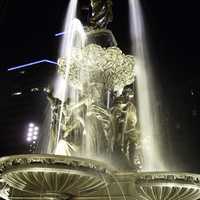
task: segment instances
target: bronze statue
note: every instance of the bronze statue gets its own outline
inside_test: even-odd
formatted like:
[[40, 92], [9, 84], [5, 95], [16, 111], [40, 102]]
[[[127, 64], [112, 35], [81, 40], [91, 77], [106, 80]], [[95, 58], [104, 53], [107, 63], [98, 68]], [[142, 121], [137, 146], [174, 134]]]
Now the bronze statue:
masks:
[[[49, 146], [49, 152], [55, 152], [55, 150], [59, 145], [59, 141], [61, 141], [62, 148], [64, 148], [62, 152], [66, 152], [65, 154], [69, 156], [72, 155], [79, 155], [87, 152], [93, 155], [105, 155], [111, 152], [109, 143], [110, 139], [111, 131], [111, 126], [110, 113], [101, 105], [102, 99], [102, 88], [99, 84], [95, 83], [88, 84], [84, 84], [84, 89], [80, 95], [80, 100], [77, 104], [68, 99], [63, 103], [62, 114], [61, 112], [62, 101], [54, 97], [53, 96], [51, 91], [48, 95], [48, 98], [50, 102], [51, 106], [52, 113], [51, 118], [51, 130]], [[58, 133], [59, 127], [60, 126], [60, 138], [58, 138]], [[59, 121], [61, 121], [60, 125], [59, 125]], [[60, 115], [62, 115], [60, 120]]]
[[91, 26], [95, 29], [99, 29], [106, 28], [109, 23], [112, 22], [113, 18], [112, 7], [112, 1], [110, 0], [91, 0], [92, 14], [91, 18], [90, 16], [89, 25]]
[[134, 95], [133, 90], [129, 87], [125, 87], [122, 93], [120, 96], [115, 98], [114, 103], [114, 104], [111, 110], [113, 117], [113, 124], [115, 128], [114, 147], [114, 151], [116, 150], [122, 154], [128, 161], [129, 165], [134, 167], [137, 170], [141, 169], [142, 161], [141, 153], [140, 138], [140, 134], [137, 127], [137, 115], [135, 106], [133, 102], [134, 102]]
[[51, 120], [50, 131], [50, 135], [49, 142], [50, 140], [48, 147], [48, 152], [50, 153], [54, 153], [55, 148], [56, 148], [58, 136], [59, 122], [59, 118], [60, 114], [61, 106], [62, 103], [60, 99], [54, 97], [53, 95], [53, 91], [51, 90], [50, 90], [46, 93], [48, 94], [47, 97], [51, 107]]
[[[76, 155], [79, 152], [85, 155], [102, 157], [111, 160], [116, 155], [120, 154], [123, 161], [121, 167], [126, 168], [133, 166], [136, 170], [140, 169], [142, 161], [141, 156], [140, 139], [137, 124], [137, 115], [134, 103], [134, 97], [133, 90], [128, 86], [134, 82], [134, 71], [135, 61], [133, 57], [122, 53], [121, 50], [116, 47], [104, 48], [95, 44], [90, 44], [81, 49], [74, 49], [71, 59], [67, 66], [66, 59], [61, 57], [58, 62], [59, 66], [58, 71], [61, 76], [65, 76], [65, 68], [69, 67], [69, 71], [68, 78], [71, 85], [73, 85], [74, 89], [79, 90], [79, 98], [78, 102], [72, 102], [64, 104], [65, 106], [63, 110], [62, 119], [61, 139], [65, 141], [70, 148], [74, 146], [77, 152], [72, 152], [72, 155]], [[108, 91], [112, 93], [115, 91], [123, 91], [121, 95], [113, 97], [109, 103], [111, 107], [106, 107], [106, 103]], [[94, 1], [94, 8], [105, 1]]]

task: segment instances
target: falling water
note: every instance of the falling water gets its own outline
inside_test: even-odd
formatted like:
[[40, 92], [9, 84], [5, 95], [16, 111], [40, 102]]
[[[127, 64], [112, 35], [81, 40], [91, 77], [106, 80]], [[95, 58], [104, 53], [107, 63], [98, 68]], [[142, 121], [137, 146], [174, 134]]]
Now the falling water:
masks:
[[136, 57], [136, 70], [137, 90], [138, 100], [139, 118], [141, 130], [142, 138], [141, 137], [142, 142], [142, 146], [144, 159], [144, 166], [143, 171], [151, 171], [164, 170], [164, 165], [160, 155], [158, 140], [156, 140], [158, 135], [158, 124], [155, 124], [153, 119], [156, 111], [152, 108], [154, 95], [154, 87], [150, 77], [152, 76], [149, 69], [150, 65], [148, 52], [146, 44], [144, 25], [143, 17], [141, 7], [139, 0], [129, 0], [129, 7], [130, 29], [132, 42], [133, 52]]
[[[68, 7], [66, 16], [65, 20], [64, 31], [65, 33], [62, 42], [60, 54], [60, 57], [66, 57], [68, 61], [69, 60], [71, 52], [73, 42], [72, 39], [72, 24], [73, 20], [76, 16], [77, 6], [77, 0], [70, 0]], [[66, 66], [65, 72], [65, 76], [63, 80], [61, 77], [58, 77], [58, 79], [56, 85], [56, 93], [60, 95], [59, 97], [62, 101], [62, 105], [61, 105], [59, 121], [58, 127], [57, 140], [57, 145], [59, 144], [61, 128], [62, 113], [63, 111], [64, 102], [66, 90], [66, 85], [67, 79], [68, 69]], [[57, 146], [54, 153], [59, 154], [58, 149], [60, 148]]]
[[[77, 42], [76, 44], [74, 43], [75, 37], [77, 33], [80, 38], [79, 42], [82, 43], [79, 45], [83, 45], [85, 38], [83, 27], [81, 23], [76, 17], [77, 6], [78, 0], [70, 0], [69, 4], [65, 21], [64, 32], [65, 33], [62, 42], [60, 54], [60, 57], [64, 57], [66, 60], [66, 64], [65, 75], [64, 80], [62, 77], [58, 77], [56, 88], [55, 96], [62, 100], [62, 104], [61, 105], [59, 121], [57, 137], [57, 146], [55, 150], [56, 155], [57, 154], [64, 154], [64, 152], [61, 152], [60, 149], [64, 150], [64, 148], [59, 146], [64, 146], [63, 145], [63, 140], [60, 140], [61, 136], [60, 137], [61, 131], [61, 123], [65, 97], [67, 92], [69, 94], [71, 99], [75, 102], [78, 101], [77, 97], [77, 93], [73, 89], [70, 91], [66, 91], [70, 88], [67, 88], [68, 84], [68, 73], [69, 71], [68, 64], [71, 57], [71, 54], [73, 47], [77, 46]], [[59, 144], [60, 141], [60, 145]]]
[[71, 52], [72, 45], [73, 41], [72, 36], [73, 38], [72, 27], [73, 19], [76, 18], [77, 6], [78, 0], [70, 0], [68, 7], [66, 16], [64, 24], [64, 31], [65, 33], [62, 41], [61, 46], [60, 56], [65, 57], [70, 56]]

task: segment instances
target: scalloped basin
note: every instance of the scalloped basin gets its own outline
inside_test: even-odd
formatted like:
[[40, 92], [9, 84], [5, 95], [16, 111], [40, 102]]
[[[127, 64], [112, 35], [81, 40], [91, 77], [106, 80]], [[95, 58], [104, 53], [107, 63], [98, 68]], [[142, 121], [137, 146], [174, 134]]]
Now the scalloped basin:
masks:
[[84, 159], [75, 157], [71, 157], [50, 155], [32, 155], [21, 155], [5, 157], [1, 158], [0, 161], [1, 179], [7, 184], [12, 187], [22, 191], [29, 192], [37, 194], [64, 194], [67, 196], [77, 196], [83, 193], [94, 191], [107, 186], [110, 172], [108, 171], [108, 167], [103, 163], [88, 159]]
[[200, 176], [195, 174], [181, 173], [160, 172], [156, 173], [139, 173], [135, 181], [137, 193], [140, 195], [140, 199], [151, 200], [195, 200], [200, 198]]

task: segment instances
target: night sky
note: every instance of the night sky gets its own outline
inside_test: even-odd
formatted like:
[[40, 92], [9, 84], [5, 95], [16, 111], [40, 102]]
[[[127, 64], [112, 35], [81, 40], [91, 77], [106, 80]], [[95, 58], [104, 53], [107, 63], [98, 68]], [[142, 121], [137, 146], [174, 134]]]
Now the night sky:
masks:
[[[200, 16], [198, 1], [175, 1], [141, 0], [144, 14], [150, 55], [155, 79], [159, 90], [156, 104], [158, 105], [163, 142], [163, 152], [168, 159], [166, 162], [173, 169], [197, 172], [200, 172], [200, 161], [199, 157], [200, 151], [200, 133], [199, 129], [200, 119], [200, 81], [199, 76], [200, 58], [199, 54], [200, 42]], [[8, 0], [0, 0], [0, 87], [1, 91], [0, 106], [0, 137], [0, 156], [21, 153], [28, 149], [25, 139], [27, 125], [31, 120], [40, 125], [45, 121], [45, 111], [48, 106], [44, 95], [39, 92], [37, 94], [28, 92], [30, 88], [46, 86], [52, 82], [56, 69], [55, 65], [42, 64], [23, 71], [7, 72], [8, 68], [18, 65], [44, 59], [56, 61], [58, 57], [60, 38], [54, 36], [54, 34], [62, 31], [63, 23], [68, 3], [68, 0], [22, 0], [18, 1]], [[130, 44], [128, 24], [128, 2], [125, 0], [114, 0], [114, 20], [110, 27], [116, 37], [119, 46], [125, 53], [130, 53]], [[79, 9], [78, 17], [85, 22], [87, 11]], [[12, 96], [13, 92], [18, 91], [21, 87], [23, 91], [23, 96]], [[80, 0], [80, 9], [89, 2], [85, 0]]]

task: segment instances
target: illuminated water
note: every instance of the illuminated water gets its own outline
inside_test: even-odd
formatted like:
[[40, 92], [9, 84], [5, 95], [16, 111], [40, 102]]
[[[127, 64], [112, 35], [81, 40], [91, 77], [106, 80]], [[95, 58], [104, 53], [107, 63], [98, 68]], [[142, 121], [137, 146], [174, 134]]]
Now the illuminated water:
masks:
[[151, 71], [150, 69], [151, 65], [149, 61], [149, 57], [146, 42], [144, 24], [142, 12], [141, 7], [139, 0], [129, 0], [129, 8], [130, 28], [132, 43], [132, 50], [136, 57], [136, 69], [137, 91], [138, 99], [139, 115], [139, 119], [141, 128], [142, 138], [142, 144], [144, 159], [144, 171], [152, 171], [165, 170], [164, 165], [162, 159], [160, 155], [159, 142], [157, 139], [158, 134], [158, 124], [155, 124], [153, 119], [156, 111], [152, 108], [154, 96], [154, 91], [155, 89], [151, 80]]
[[[129, 0], [130, 16], [130, 26], [132, 41], [133, 51], [136, 56], [136, 67], [137, 85], [139, 113], [139, 119], [141, 128], [142, 136], [142, 145], [144, 157], [144, 170], [147, 171], [164, 170], [164, 169], [158, 146], [158, 142], [156, 138], [158, 134], [157, 128], [158, 124], [155, 124], [153, 118], [154, 118], [153, 113], [156, 112], [152, 109], [154, 90], [153, 85], [150, 79], [150, 71], [146, 69], [150, 66], [148, 53], [146, 45], [144, 27], [142, 14], [140, 5], [138, 0]], [[62, 43], [60, 54], [60, 57], [66, 57], [66, 65], [68, 67], [68, 62], [71, 56], [72, 48], [77, 46], [80, 47], [84, 46], [84, 42], [86, 38], [83, 28], [80, 22], [76, 17], [77, 3], [78, 0], [71, 0], [69, 3], [67, 14], [65, 21], [64, 37]], [[56, 154], [67, 154], [64, 150], [66, 145], [62, 139], [61, 134], [61, 123], [64, 101], [66, 94], [66, 89], [68, 96], [71, 100], [74, 105], [79, 105], [79, 94], [77, 90], [73, 88], [73, 87], [69, 89], [68, 85], [68, 73], [69, 69], [66, 66], [65, 72], [66, 75], [64, 79], [62, 78], [58, 79], [57, 83], [57, 87], [55, 96], [62, 100], [62, 103], [60, 112], [59, 125], [58, 129]], [[89, 135], [89, 133], [83, 132], [84, 136], [86, 140], [86, 154], [90, 157], [92, 142], [92, 136]], [[109, 99], [110, 95], [108, 92], [107, 99], [107, 108], [109, 108]], [[80, 40], [74, 42], [76, 34], [78, 33]], [[87, 127], [91, 126], [87, 123]], [[85, 76], [80, 76], [86, 78]], [[88, 80], [83, 81], [88, 82]]]
[[64, 32], [65, 32], [61, 45], [60, 52], [60, 56], [65, 57], [69, 56], [71, 52], [72, 43], [73, 41], [72, 37], [73, 37], [72, 29], [73, 19], [77, 17], [76, 16], [78, 0], [70, 0], [66, 14], [66, 17], [64, 23]]
[[[60, 54], [60, 57], [65, 57], [66, 61], [65, 77], [58, 77], [57, 84], [56, 82], [55, 96], [62, 100], [62, 104], [61, 105], [59, 121], [57, 139], [57, 146], [55, 150], [56, 155], [57, 154], [65, 154], [65, 152], [62, 152], [64, 148], [63, 147], [63, 140], [59, 140], [61, 139], [61, 123], [64, 104], [64, 103], [66, 95], [67, 92], [70, 97], [70, 98], [74, 103], [78, 102], [78, 95], [76, 91], [77, 90], [71, 89], [70, 91], [66, 91], [70, 88], [66, 87], [68, 86], [68, 71], [69, 73], [68, 63], [70, 59], [73, 46], [74, 47], [79, 47], [84, 45], [85, 37], [83, 27], [81, 23], [76, 17], [77, 8], [78, 0], [70, 0], [65, 20], [64, 31], [65, 33], [62, 42]], [[77, 40], [77, 34], [79, 39]]]

